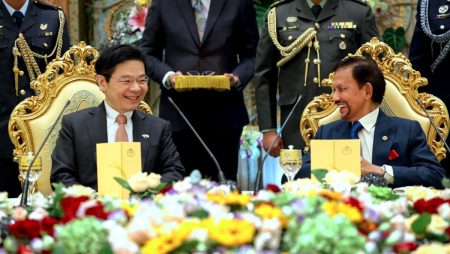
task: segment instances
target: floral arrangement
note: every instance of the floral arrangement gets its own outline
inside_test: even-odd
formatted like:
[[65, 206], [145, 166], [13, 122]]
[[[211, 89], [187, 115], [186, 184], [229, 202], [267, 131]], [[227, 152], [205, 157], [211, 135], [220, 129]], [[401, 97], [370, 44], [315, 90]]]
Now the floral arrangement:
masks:
[[115, 15], [117, 20], [114, 33], [109, 40], [108, 44], [120, 44], [118, 43], [136, 44], [140, 39], [145, 28], [146, 16], [149, 8], [151, 4], [151, 0], [134, 0], [134, 1], [130, 8], [121, 8]]
[[240, 154], [241, 158], [245, 158], [250, 159], [258, 158], [260, 155], [260, 151], [262, 144], [262, 133], [258, 131], [256, 126], [245, 126], [242, 133], [240, 140]]
[[[162, 188], [149, 199], [133, 198], [129, 200], [122, 200], [112, 197], [93, 198], [91, 190], [79, 187], [68, 189], [56, 184], [53, 197], [36, 196], [31, 208], [11, 207], [4, 199], [0, 201], [1, 217], [10, 221], [8, 228], [9, 234], [3, 242], [4, 251], [8, 253], [337, 253], [444, 253], [450, 249], [448, 244], [450, 232], [450, 190], [442, 191], [427, 199], [409, 200], [405, 191], [397, 195], [391, 188], [371, 186], [361, 183], [351, 186], [349, 190], [330, 182], [325, 189], [321, 182], [303, 179], [291, 182], [281, 191], [277, 186], [271, 185], [253, 195], [237, 192], [211, 181], [202, 179], [197, 172], [183, 180]], [[142, 174], [126, 181], [134, 193], [144, 193], [158, 188], [159, 176]], [[308, 192], [297, 192], [304, 186], [309, 186]], [[349, 177], [334, 174], [345, 180]]]

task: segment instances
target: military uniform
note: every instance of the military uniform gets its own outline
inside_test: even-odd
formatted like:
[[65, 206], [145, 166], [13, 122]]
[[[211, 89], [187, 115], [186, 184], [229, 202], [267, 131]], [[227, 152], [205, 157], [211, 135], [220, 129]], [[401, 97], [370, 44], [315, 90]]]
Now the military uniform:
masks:
[[450, 2], [446, 0], [423, 0], [418, 2], [417, 13], [416, 17], [417, 21], [411, 44], [409, 57], [414, 69], [420, 72], [422, 76], [428, 78], [428, 85], [420, 88], [421, 90], [437, 96], [443, 100], [448, 108], [450, 105], [450, 86], [448, 85], [450, 78], [448, 72], [450, 69], [450, 54], [447, 52], [450, 51]]
[[[12, 196], [17, 196], [21, 191], [18, 179], [18, 168], [17, 163], [12, 162], [13, 147], [8, 134], [8, 123], [10, 115], [15, 106], [24, 99], [34, 94], [30, 86], [30, 75], [21, 55], [17, 57], [17, 86], [16, 79], [13, 69], [15, 65], [15, 58], [12, 51], [21, 32], [31, 51], [45, 57], [34, 57], [40, 72], [44, 71], [46, 66], [58, 53], [62, 54], [69, 48], [70, 43], [66, 20], [61, 9], [47, 4], [36, 1], [29, 1], [22, 25], [19, 29], [11, 15], [8, 11], [3, 1], [0, 1], [0, 75], [1, 79], [0, 84], [0, 143], [2, 148], [0, 150], [0, 191], [7, 191]], [[38, 72], [34, 72], [31, 76], [37, 77]], [[22, 55], [24, 53], [19, 49]], [[58, 48], [58, 40], [60, 44]]]
[[[432, 94], [443, 100], [447, 107], [450, 107], [450, 88], [449, 84], [450, 76], [447, 74], [450, 69], [450, 2], [447, 0], [418, 0], [416, 19], [417, 20], [411, 44], [409, 57], [414, 69], [420, 72], [422, 76], [428, 78], [428, 85], [419, 88], [419, 91]], [[441, 162], [442, 166], [450, 173], [450, 164], [449, 153], [446, 158]], [[450, 139], [447, 139], [448, 144]]]
[[[319, 81], [328, 76], [338, 62], [349, 53], [353, 53], [364, 43], [378, 35], [374, 16], [369, 5], [357, 0], [328, 0], [316, 18], [306, 0], [285, 0], [274, 5], [272, 9], [272, 18], [270, 12], [259, 43], [256, 59], [255, 82], [257, 111], [260, 130], [276, 129], [277, 123], [276, 113], [277, 105], [277, 87], [279, 95], [278, 103], [281, 110], [281, 122], [283, 122], [299, 96], [302, 95], [302, 100], [294, 112], [293, 116], [287, 124], [282, 134], [284, 146], [293, 145], [298, 148], [302, 148], [305, 144], [300, 135], [299, 124], [301, 114], [308, 103], [316, 96], [332, 90], [319, 86]], [[299, 44], [294, 47], [301, 48], [298, 52], [291, 53], [288, 49], [282, 56], [280, 48], [286, 49], [293, 44]], [[269, 27], [276, 18], [274, 31], [271, 38]], [[273, 39], [276, 35], [279, 45], [277, 46]], [[308, 40], [311, 44], [307, 45]]]

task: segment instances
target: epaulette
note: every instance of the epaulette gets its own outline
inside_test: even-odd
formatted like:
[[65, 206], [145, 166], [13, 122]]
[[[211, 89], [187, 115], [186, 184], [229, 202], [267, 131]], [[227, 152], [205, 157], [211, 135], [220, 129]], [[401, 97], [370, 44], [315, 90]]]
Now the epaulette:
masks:
[[368, 1], [366, 0], [348, 0], [350, 1], [358, 3], [363, 5], [366, 6], [368, 5]]
[[40, 5], [53, 9], [58, 10], [63, 9], [59, 6], [55, 5], [45, 2], [37, 0], [34, 0], [33, 3], [39, 5]]
[[294, 0], [280, 0], [270, 5], [269, 9], [270, 9], [279, 5], [291, 2], [292, 1]]

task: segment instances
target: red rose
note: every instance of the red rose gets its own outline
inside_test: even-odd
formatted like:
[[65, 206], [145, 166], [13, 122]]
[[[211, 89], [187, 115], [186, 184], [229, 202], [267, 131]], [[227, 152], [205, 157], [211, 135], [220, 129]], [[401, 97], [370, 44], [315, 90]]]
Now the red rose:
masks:
[[57, 223], [58, 225], [58, 220], [54, 218], [50, 217], [46, 216], [48, 217], [44, 217], [41, 222], [42, 231], [48, 234], [49, 235], [53, 236], [54, 234], [54, 227]]
[[431, 214], [436, 214], [439, 207], [440, 206], [445, 203], [449, 203], [449, 200], [445, 200], [441, 198], [437, 197], [426, 201], [424, 199], [420, 199], [415, 202], [413, 206], [416, 211], [420, 214], [424, 213], [422, 212], [427, 212]]
[[99, 219], [106, 220], [108, 216], [108, 213], [105, 212], [103, 206], [100, 202], [97, 202], [97, 203], [95, 206], [87, 208], [85, 212], [85, 216], [89, 216], [90, 215], [95, 217]]
[[362, 212], [363, 210], [363, 206], [359, 200], [355, 198], [351, 197], [347, 198], [344, 202], [344, 203], [352, 206], [358, 209], [358, 210]]
[[64, 223], [66, 223], [75, 218], [76, 218], [76, 214], [81, 203], [86, 201], [90, 198], [86, 196], [82, 196], [78, 197], [66, 197], [61, 200], [60, 204], [64, 211], [64, 214], [61, 220]]
[[16, 254], [31, 254], [33, 253], [31, 249], [25, 245], [23, 244], [19, 244], [18, 248], [16, 252]]
[[173, 189], [172, 185], [166, 185], [166, 186], [162, 188], [159, 192], [159, 193], [164, 195], [165, 194], [171, 190]]
[[271, 192], [277, 193], [281, 192], [281, 190], [277, 185], [273, 184], [267, 184], [266, 186], [266, 190], [273, 191]]
[[393, 247], [394, 253], [405, 254], [410, 253], [418, 248], [418, 245], [414, 242], [406, 242], [402, 243], [399, 243], [394, 245]]
[[21, 221], [16, 221], [15, 223], [11, 224], [8, 226], [9, 232], [17, 238], [28, 239], [32, 239], [40, 236], [41, 229], [41, 225], [39, 221], [35, 220], [26, 219]]

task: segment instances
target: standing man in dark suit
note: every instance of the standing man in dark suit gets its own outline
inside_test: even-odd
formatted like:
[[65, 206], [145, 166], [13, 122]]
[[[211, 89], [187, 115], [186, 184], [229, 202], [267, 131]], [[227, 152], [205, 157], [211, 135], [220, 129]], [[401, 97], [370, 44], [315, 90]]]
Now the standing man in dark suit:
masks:
[[[179, 114], [168, 101], [168, 96], [174, 100], [198, 132], [217, 159], [224, 172], [227, 179], [236, 180], [239, 143], [243, 126], [249, 122], [248, 116], [244, 103], [242, 91], [252, 78], [257, 44], [259, 37], [256, 24], [255, 11], [250, 0], [153, 0], [152, 5], [149, 9], [141, 46], [146, 54], [146, 61], [150, 78], [161, 84], [160, 116], [173, 124], [173, 136], [183, 164], [188, 173], [195, 169], [199, 169], [205, 177], [217, 180], [217, 170], [211, 159]], [[181, 92], [174, 89], [175, 76], [185, 74], [192, 71], [202, 73], [206, 71], [226, 76], [230, 79], [231, 91], [220, 91], [201, 89]]]
[[259, 127], [263, 134], [263, 146], [266, 151], [276, 138], [277, 118], [277, 92], [281, 115], [280, 122], [284, 122], [287, 116], [292, 109], [297, 99], [301, 95], [302, 99], [282, 133], [282, 139], [278, 141], [270, 152], [271, 156], [278, 156], [280, 150], [283, 146], [294, 145], [295, 148], [300, 149], [304, 147], [305, 143], [300, 134], [299, 126], [301, 114], [308, 103], [316, 96], [328, 92], [328, 88], [321, 87], [320, 83], [323, 78], [327, 78], [333, 67], [349, 53], [353, 53], [364, 43], [378, 35], [374, 14], [366, 3], [360, 0], [285, 0], [274, 4], [269, 12], [265, 26], [258, 47], [256, 59], [255, 84], [256, 89], [255, 93]]
[[[428, 85], [420, 88], [420, 91], [432, 94], [440, 98], [449, 109], [450, 105], [450, 86], [448, 85], [449, 79], [448, 71], [450, 70], [450, 2], [446, 0], [418, 0], [416, 19], [416, 25], [413, 36], [410, 49], [409, 57], [414, 69], [420, 72], [422, 76], [428, 78]], [[449, 173], [450, 171], [450, 164], [449, 153], [446, 158], [441, 162]], [[448, 138], [447, 143], [450, 141]]]
[[97, 107], [82, 110], [63, 117], [61, 130], [52, 155], [52, 165], [51, 182], [61, 182], [67, 186], [75, 184], [79, 184], [97, 189], [97, 175], [96, 144], [100, 143], [133, 141], [141, 143], [142, 171], [147, 172], [154, 172], [160, 174], [164, 183], [184, 179], [184, 169], [180, 161], [178, 153], [171, 137], [171, 128], [169, 122], [136, 110], [148, 89], [148, 79], [145, 69], [144, 56], [140, 50], [130, 45], [119, 45], [105, 50], [100, 56], [95, 66], [97, 74], [97, 82], [100, 88], [105, 94], [105, 101]]
[[0, 75], [1, 79], [0, 98], [0, 142], [3, 146], [0, 150], [0, 191], [7, 191], [10, 197], [17, 197], [21, 190], [18, 178], [19, 172], [17, 163], [13, 161], [13, 146], [8, 134], [8, 124], [10, 115], [15, 106], [25, 98], [34, 95], [34, 91], [30, 87], [30, 82], [36, 79], [39, 74], [44, 71], [48, 62], [61, 55], [70, 47], [70, 43], [65, 16], [62, 9], [34, 0], [0, 0]]
[[[441, 181], [446, 175], [445, 171], [440, 165], [436, 158], [427, 145], [424, 133], [418, 122], [396, 117], [389, 117], [382, 112], [379, 107], [384, 95], [386, 84], [384, 77], [374, 60], [356, 56], [347, 58], [337, 65], [333, 83], [333, 99], [339, 109], [342, 119], [319, 127], [315, 139], [361, 139], [361, 175], [374, 174], [384, 178], [391, 187], [398, 187], [414, 185], [432, 186], [438, 188], [442, 188]], [[295, 178], [310, 177], [310, 152], [304, 156], [303, 165]]]

